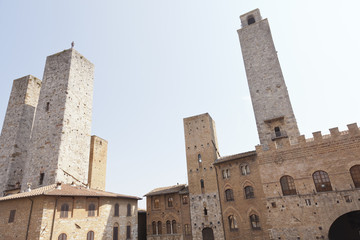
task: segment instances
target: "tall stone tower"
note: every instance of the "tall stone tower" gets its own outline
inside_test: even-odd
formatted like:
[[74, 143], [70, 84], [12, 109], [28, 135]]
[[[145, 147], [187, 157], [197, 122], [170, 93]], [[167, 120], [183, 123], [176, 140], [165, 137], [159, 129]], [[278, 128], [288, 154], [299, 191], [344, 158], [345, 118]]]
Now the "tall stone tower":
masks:
[[29, 158], [26, 171], [25, 178], [23, 179], [22, 190], [26, 189], [28, 183], [34, 188], [59, 182], [82, 184], [87, 184], [88, 179], [92, 107], [94, 68], [93, 64], [86, 59], [74, 49], [69, 49], [47, 57], [37, 110], [36, 111], [31, 140], [29, 148]]
[[0, 139], [0, 197], [4, 192], [18, 191], [25, 171], [25, 165], [27, 157], [27, 150], [32, 128], [34, 116], [39, 96], [42, 81], [30, 75], [14, 80], [5, 117]]
[[216, 176], [215, 167], [212, 165], [219, 156], [215, 126], [214, 122], [208, 113], [184, 119], [184, 128], [187, 164], [190, 201], [190, 209], [193, 239], [203, 239], [203, 234], [205, 237], [213, 235], [217, 239], [224, 239], [224, 233], [221, 215], [221, 211]]
[[268, 21], [262, 18], [258, 9], [252, 11], [240, 16], [242, 27], [238, 31], [245, 68], [253, 106], [260, 143], [265, 145], [272, 141], [276, 141], [280, 143], [282, 138], [289, 138], [291, 142], [296, 142], [296, 138], [299, 134], [297, 123], [293, 112], [286, 85], [283, 76], [275, 47], [273, 41]]
[[89, 187], [93, 189], [97, 189], [105, 191], [106, 172], [107, 150], [108, 142], [105, 140], [97, 136], [91, 136], [90, 152], [89, 171], [88, 179]]

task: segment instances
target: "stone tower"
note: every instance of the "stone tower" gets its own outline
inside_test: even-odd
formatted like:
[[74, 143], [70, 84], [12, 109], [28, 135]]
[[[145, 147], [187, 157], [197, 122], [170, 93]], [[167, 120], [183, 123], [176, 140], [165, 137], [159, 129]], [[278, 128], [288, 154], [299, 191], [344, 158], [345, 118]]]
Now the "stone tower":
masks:
[[242, 27], [238, 31], [242, 52], [248, 83], [254, 111], [260, 143], [266, 145], [271, 141], [275, 141], [279, 144], [283, 138], [289, 138], [292, 143], [296, 142], [297, 136], [299, 136], [299, 132], [297, 124], [292, 108], [287, 89], [283, 76], [275, 47], [273, 41], [268, 21], [262, 18], [258, 9], [252, 11], [240, 16]]
[[184, 128], [187, 164], [190, 205], [191, 220], [193, 239], [203, 239], [203, 235], [208, 236], [213, 234], [216, 239], [224, 239], [224, 235], [218, 189], [216, 178], [216, 173], [213, 164], [219, 156], [215, 126], [214, 122], [208, 113], [198, 115], [184, 119]]
[[97, 189], [105, 191], [106, 170], [107, 152], [107, 148], [108, 142], [105, 140], [97, 136], [91, 136], [90, 152], [89, 171], [89, 175], [88, 179], [89, 187], [93, 189]]
[[41, 81], [31, 75], [14, 80], [5, 117], [0, 139], [0, 195], [2, 196], [4, 192], [18, 191], [20, 187], [25, 169], [25, 165], [27, 157], [27, 150], [32, 128], [35, 111], [38, 101], [41, 85]]
[[88, 178], [91, 127], [92, 107], [94, 68], [93, 64], [86, 59], [74, 49], [69, 49], [47, 57], [39, 100], [35, 116], [31, 140], [29, 148], [29, 156], [26, 173], [22, 186], [22, 190], [26, 190], [28, 182], [34, 188], [59, 182], [82, 184], [87, 184]]

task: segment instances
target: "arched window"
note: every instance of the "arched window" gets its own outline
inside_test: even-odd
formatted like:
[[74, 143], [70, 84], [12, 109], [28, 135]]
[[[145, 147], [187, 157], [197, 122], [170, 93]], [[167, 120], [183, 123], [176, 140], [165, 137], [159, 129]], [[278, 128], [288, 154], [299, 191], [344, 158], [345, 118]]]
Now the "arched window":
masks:
[[241, 173], [242, 175], [246, 175], [250, 174], [250, 169], [248, 165], [246, 164], [247, 165], [243, 165], [239, 168], [241, 168]]
[[251, 226], [253, 230], [257, 230], [261, 229], [260, 224], [259, 217], [256, 215], [254, 214], [250, 216], [250, 218]]
[[190, 225], [189, 224], [185, 224], [184, 227], [184, 231], [186, 236], [191, 235]]
[[132, 215], [131, 212], [131, 204], [127, 204], [127, 216], [131, 216]]
[[115, 210], [114, 208], [115, 212], [114, 210], [114, 216], [117, 217], [119, 216], [119, 204], [116, 203], [115, 206]]
[[171, 222], [168, 220], [166, 223], [167, 234], [171, 234], [172, 233], [171, 228]]
[[247, 199], [254, 198], [254, 191], [252, 186], [247, 186], [244, 188], [245, 194], [245, 198]]
[[226, 192], [225, 193], [226, 201], [234, 201], [233, 190], [232, 189], [228, 189], [224, 191]]
[[294, 180], [291, 176], [290, 176], [287, 175], [280, 178], [280, 182], [282, 190], [284, 196], [287, 195], [296, 195], [296, 190]]
[[113, 229], [113, 240], [118, 240], [119, 238], [119, 225], [116, 223], [115, 222]]
[[228, 218], [230, 231], [234, 231], [238, 230], [237, 222], [235, 216], [231, 215], [229, 215]]
[[324, 171], [316, 171], [315, 173], [314, 171], [313, 178], [314, 182], [317, 192], [332, 191], [332, 188], [330, 180], [328, 174]]
[[87, 240], [94, 240], [94, 232], [93, 231], [89, 231], [87, 234]]
[[172, 231], [175, 235], [177, 232], [176, 222], [174, 219], [172, 222]]
[[350, 173], [354, 183], [355, 187], [356, 188], [360, 188], [360, 165], [356, 165], [350, 168]]
[[158, 221], [158, 225], [157, 223], [158, 227], [158, 234], [161, 235], [162, 233], [162, 225], [161, 221]]
[[67, 240], [67, 235], [65, 233], [61, 233], [58, 238], [58, 240]]
[[154, 202], [154, 209], [156, 209], [160, 208], [160, 200], [159, 199], [155, 199]]
[[92, 203], [88, 205], [88, 215], [89, 217], [94, 216], [95, 216], [95, 204]]
[[127, 239], [130, 239], [131, 237], [131, 225], [127, 225], [126, 232]]
[[172, 197], [168, 197], [168, 207], [173, 207], [173, 198]]
[[152, 224], [152, 229], [153, 235], [157, 235], [157, 226], [155, 221], [153, 221]]
[[[68, 218], [69, 205], [65, 203], [61, 205], [60, 219], [61, 218]], [[65, 235], [66, 237], [66, 234]]]
[[249, 25], [250, 25], [256, 22], [255, 21], [255, 20], [253, 16], [251, 15], [250, 15], [247, 20], [248, 24]]

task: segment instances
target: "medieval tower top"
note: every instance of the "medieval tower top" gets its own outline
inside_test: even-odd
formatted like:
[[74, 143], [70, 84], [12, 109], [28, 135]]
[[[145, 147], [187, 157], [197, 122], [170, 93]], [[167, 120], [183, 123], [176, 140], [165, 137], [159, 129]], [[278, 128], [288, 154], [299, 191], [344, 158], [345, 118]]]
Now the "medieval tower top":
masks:
[[294, 143], [299, 135], [299, 132], [295, 116], [293, 112], [290, 100], [276, 51], [267, 19], [262, 19], [259, 9], [256, 9], [240, 16], [242, 27], [238, 32], [246, 73], [254, 111], [260, 143], [266, 145], [273, 140], [279, 142], [284, 138], [288, 138]]

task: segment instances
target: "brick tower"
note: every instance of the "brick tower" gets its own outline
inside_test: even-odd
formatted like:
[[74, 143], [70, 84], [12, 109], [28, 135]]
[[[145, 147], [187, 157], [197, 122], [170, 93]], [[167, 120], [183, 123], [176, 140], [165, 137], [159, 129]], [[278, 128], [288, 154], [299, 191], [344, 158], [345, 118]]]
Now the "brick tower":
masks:
[[31, 141], [29, 145], [29, 157], [25, 177], [22, 184], [22, 190], [26, 190], [28, 182], [34, 188], [59, 182], [82, 184], [87, 184], [88, 178], [92, 108], [94, 68], [93, 64], [86, 59], [74, 49], [69, 49], [47, 57], [37, 110], [36, 111]]
[[184, 128], [187, 164], [191, 219], [193, 239], [203, 239], [203, 235], [208, 236], [214, 235], [215, 239], [224, 239], [224, 235], [218, 189], [216, 178], [216, 173], [213, 164], [219, 156], [216, 133], [215, 128], [215, 124], [210, 115], [206, 113], [184, 119]]
[[35, 111], [38, 101], [41, 85], [41, 81], [31, 75], [14, 80], [2, 129], [0, 141], [0, 197], [4, 193], [14, 191], [18, 191], [20, 187], [25, 169], [25, 165], [27, 157], [27, 148], [31, 133]]
[[262, 18], [258, 9], [252, 11], [240, 16], [242, 27], [238, 31], [242, 52], [248, 83], [254, 111], [259, 138], [261, 144], [267, 144], [271, 141], [277, 141], [278, 144], [284, 138], [289, 138], [291, 142], [295, 142], [299, 132], [295, 116], [294, 115], [289, 97], [272, 37], [268, 21]]

